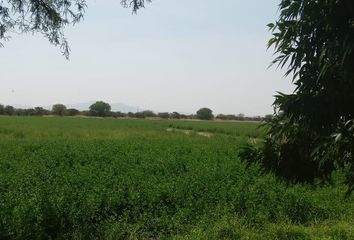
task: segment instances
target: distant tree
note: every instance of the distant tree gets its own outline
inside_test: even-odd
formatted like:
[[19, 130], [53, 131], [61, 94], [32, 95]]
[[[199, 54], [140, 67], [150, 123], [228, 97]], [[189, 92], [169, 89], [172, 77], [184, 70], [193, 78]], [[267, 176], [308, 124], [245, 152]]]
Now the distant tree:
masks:
[[66, 114], [69, 116], [75, 116], [80, 114], [80, 111], [74, 108], [69, 108], [71, 109], [67, 109]]
[[141, 112], [136, 112], [134, 115], [135, 118], [145, 118], [144, 114]]
[[212, 120], [214, 117], [212, 113], [212, 110], [208, 108], [202, 108], [197, 111], [197, 118], [201, 120]]
[[237, 119], [236, 115], [232, 114], [230, 114], [229, 116], [228, 114], [228, 119], [231, 120], [237, 120]]
[[128, 115], [127, 113], [128, 117], [133, 118], [135, 117], [135, 114], [132, 112], [128, 112]]
[[245, 114], [241, 113], [236, 116], [236, 120], [243, 121], [244, 121], [246, 117]]
[[86, 110], [82, 111], [81, 110], [81, 114], [85, 116], [90, 116], [90, 111]]
[[261, 121], [264, 119], [260, 116], [255, 116], [250, 119], [253, 121]]
[[134, 115], [135, 118], [144, 118], [151, 117], [155, 117], [157, 116], [153, 111], [149, 110], [144, 110], [146, 111], [136, 112]]
[[15, 111], [14, 112], [13, 115], [18, 116], [26, 116], [26, 112], [25, 109], [17, 108], [13, 110]]
[[196, 114], [191, 114], [187, 115], [181, 114], [181, 119], [198, 119]]
[[145, 110], [141, 112], [143, 114], [144, 118], [149, 117], [156, 117], [156, 115], [153, 111], [149, 110]]
[[0, 103], [0, 115], [4, 115], [5, 113], [5, 109], [4, 105], [1, 105]]
[[194, 118], [193, 115], [181, 114], [180, 114], [178, 119], [193, 119]]
[[166, 119], [170, 118], [170, 114], [167, 112], [160, 112], [162, 113], [158, 113], [158, 117], [163, 118], [161, 119]]
[[37, 112], [36, 111], [34, 108], [29, 108], [31, 109], [18, 109], [14, 110], [16, 111], [18, 115], [27, 116], [42, 116], [41, 113]]
[[4, 113], [7, 115], [14, 115], [15, 109], [13, 106], [7, 105], [4, 109]]
[[110, 115], [111, 107], [109, 104], [102, 101], [97, 101], [89, 107], [90, 111], [90, 114], [93, 116], [105, 117]]
[[66, 114], [66, 110], [67, 110], [66, 106], [62, 104], [56, 104], [52, 106], [52, 114], [60, 116], [64, 116]]
[[[87, 0], [53, 0], [49, 1], [39, 0], [4, 0], [0, 2], [0, 47], [4, 41], [10, 39], [12, 33], [39, 33], [48, 39], [50, 43], [61, 47], [62, 52], [67, 58], [69, 55], [69, 48], [68, 43], [64, 34], [64, 28], [71, 23], [73, 25], [83, 19], [84, 13], [87, 6]], [[120, 0], [121, 4], [125, 7], [132, 7], [134, 14], [140, 8], [144, 7], [145, 2], [150, 2], [150, 0]]]
[[238, 118], [237, 116], [230, 114], [227, 115], [223, 114], [218, 114], [216, 117], [216, 119], [225, 120], [237, 120]]
[[214, 118], [222, 120], [227, 120], [227, 116], [223, 114], [219, 114]]
[[111, 116], [117, 118], [121, 118], [126, 117], [126, 114], [118, 111], [116, 112], [111, 112]]
[[273, 119], [273, 115], [271, 114], [267, 114], [266, 116], [265, 114], [264, 120], [267, 122]]
[[33, 110], [33, 114], [27, 114], [30, 115], [35, 115], [39, 116], [48, 115], [49, 113], [49, 111], [41, 107], [35, 107], [35, 108], [31, 110]]
[[174, 119], [180, 119], [181, 117], [181, 116], [178, 112], [174, 112], [171, 114], [171, 118]]

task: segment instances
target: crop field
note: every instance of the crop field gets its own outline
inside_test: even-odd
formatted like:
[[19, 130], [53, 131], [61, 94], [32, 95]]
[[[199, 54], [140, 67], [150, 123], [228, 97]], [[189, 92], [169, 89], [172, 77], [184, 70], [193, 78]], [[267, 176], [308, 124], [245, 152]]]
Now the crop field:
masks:
[[157, 120], [107, 119], [56, 117], [0, 117], [0, 239], [182, 239], [293, 239], [320, 239], [337, 240], [354, 239], [354, 196], [346, 197], [341, 173], [336, 173], [330, 185], [287, 185], [270, 174], [263, 174], [257, 166], [246, 167], [238, 158], [237, 154], [246, 142], [261, 144], [263, 134], [257, 123], [247, 122], [217, 122]]

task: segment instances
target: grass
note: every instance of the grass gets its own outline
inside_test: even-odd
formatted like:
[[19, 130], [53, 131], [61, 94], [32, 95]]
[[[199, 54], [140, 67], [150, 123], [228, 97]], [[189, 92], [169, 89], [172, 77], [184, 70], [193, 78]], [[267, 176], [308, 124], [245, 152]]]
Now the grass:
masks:
[[[261, 175], [257, 166], [247, 167], [236, 157], [240, 147], [251, 138], [261, 139], [263, 134], [256, 123], [230, 122], [201, 122], [175, 121], [60, 118], [38, 118], [0, 117], [0, 239], [334, 239], [354, 239], [354, 198], [344, 198], [345, 187], [340, 183], [340, 174], [336, 175], [334, 185], [324, 186], [295, 185], [288, 187], [271, 175]], [[181, 131], [167, 131], [168, 128], [190, 130], [190, 135]], [[200, 136], [198, 132], [212, 132], [212, 137]]]

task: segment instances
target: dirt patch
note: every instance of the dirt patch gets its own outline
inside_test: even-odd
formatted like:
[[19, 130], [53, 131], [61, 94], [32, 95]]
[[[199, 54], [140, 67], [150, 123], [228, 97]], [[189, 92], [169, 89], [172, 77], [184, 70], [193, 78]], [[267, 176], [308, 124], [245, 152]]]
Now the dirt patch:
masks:
[[[166, 131], [171, 132], [181, 132], [187, 135], [191, 135], [189, 134], [193, 133], [193, 130], [178, 129], [174, 128], [167, 128]], [[208, 132], [196, 132], [196, 134], [200, 136], [209, 138], [213, 136], [213, 134]]]
[[167, 128], [166, 131], [171, 132], [181, 132], [187, 135], [188, 135], [193, 131], [191, 130], [178, 129], [172, 128]]
[[199, 132], [197, 133], [199, 136], [208, 137], [206, 138], [210, 138], [214, 135], [212, 133], [206, 132]]

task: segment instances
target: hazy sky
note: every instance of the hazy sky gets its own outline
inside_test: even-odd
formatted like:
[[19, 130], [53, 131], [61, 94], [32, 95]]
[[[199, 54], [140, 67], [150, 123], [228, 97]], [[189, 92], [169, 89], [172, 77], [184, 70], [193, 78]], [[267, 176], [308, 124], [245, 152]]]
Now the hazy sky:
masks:
[[120, 0], [90, 0], [84, 21], [73, 27], [67, 28], [66, 33], [72, 50], [69, 62], [62, 56], [59, 49], [49, 44], [47, 40], [38, 35], [16, 35], [0, 49], [0, 103], [47, 106], [56, 103], [72, 104], [96, 100], [102, 100], [112, 103], [120, 102], [145, 109], [164, 111], [194, 112], [201, 107], [209, 107], [217, 113], [244, 113], [248, 115], [262, 115], [272, 112], [273, 95], [278, 91], [292, 92], [292, 87], [288, 79], [283, 78], [283, 73], [274, 67], [267, 70], [268, 65], [272, 59], [272, 51], [265, 48], [270, 35], [265, 24], [276, 20], [279, 0], [255, 0], [251, 1], [239, 0], [155, 0], [136, 15], [132, 15], [130, 9], [125, 9], [120, 6]]

